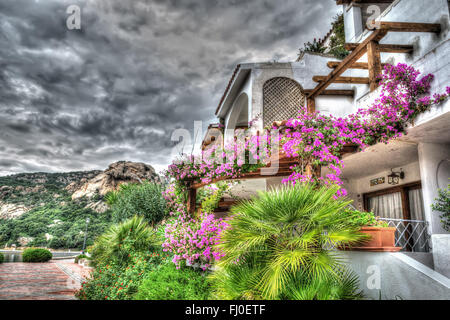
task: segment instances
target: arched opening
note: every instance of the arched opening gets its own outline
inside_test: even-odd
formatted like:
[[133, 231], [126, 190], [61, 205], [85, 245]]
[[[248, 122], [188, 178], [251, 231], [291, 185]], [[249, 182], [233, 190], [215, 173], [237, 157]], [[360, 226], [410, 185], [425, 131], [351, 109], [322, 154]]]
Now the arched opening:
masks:
[[239, 97], [235, 102], [227, 122], [225, 133], [225, 141], [229, 141], [234, 138], [234, 134], [235, 130], [240, 129], [248, 128], [249, 116], [249, 107], [248, 96], [246, 93], [242, 93]]
[[263, 89], [263, 97], [264, 101], [263, 110], [263, 123], [264, 127], [270, 125], [275, 121], [283, 121], [297, 116], [298, 112], [305, 103], [305, 97], [302, 86], [292, 79], [281, 77], [276, 77], [265, 82]]

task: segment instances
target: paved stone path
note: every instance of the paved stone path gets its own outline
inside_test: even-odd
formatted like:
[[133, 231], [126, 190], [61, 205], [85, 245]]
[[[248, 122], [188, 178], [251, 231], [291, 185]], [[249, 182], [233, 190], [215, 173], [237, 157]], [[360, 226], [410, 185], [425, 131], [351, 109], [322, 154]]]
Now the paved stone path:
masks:
[[73, 263], [66, 261], [53, 261], [46, 263], [6, 263], [0, 264], [0, 300], [75, 300], [74, 294], [80, 287], [80, 283], [84, 275], [81, 267]]

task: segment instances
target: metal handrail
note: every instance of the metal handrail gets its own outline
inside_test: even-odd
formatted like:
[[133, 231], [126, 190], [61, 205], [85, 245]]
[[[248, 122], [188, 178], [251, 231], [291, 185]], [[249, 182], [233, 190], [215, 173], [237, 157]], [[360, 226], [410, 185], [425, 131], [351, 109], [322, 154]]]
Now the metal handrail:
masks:
[[402, 219], [386, 218], [378, 218], [378, 220], [391, 221], [395, 221], [402, 222], [406, 221], [411, 222], [417, 222], [424, 223], [428, 224], [428, 222], [424, 220], [412, 220]]
[[395, 246], [401, 246], [405, 251], [420, 252], [431, 252], [430, 237], [428, 233], [428, 229], [429, 223], [423, 220], [412, 220], [389, 218], [379, 218], [379, 220], [386, 221], [388, 225], [392, 226], [396, 228], [395, 241]]

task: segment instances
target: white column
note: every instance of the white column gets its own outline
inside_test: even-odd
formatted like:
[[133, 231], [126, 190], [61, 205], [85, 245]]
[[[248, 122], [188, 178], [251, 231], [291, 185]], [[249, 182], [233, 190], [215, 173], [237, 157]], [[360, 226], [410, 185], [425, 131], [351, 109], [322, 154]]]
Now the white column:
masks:
[[431, 243], [433, 255], [434, 269], [445, 276], [450, 277], [450, 234], [444, 230], [440, 221], [440, 217], [441, 213], [433, 211], [431, 207], [438, 195], [438, 188], [445, 189], [449, 182], [450, 172], [450, 167], [447, 162], [450, 161], [450, 145], [446, 144], [423, 143], [419, 143], [418, 148], [419, 161], [424, 203], [425, 214], [426, 220], [430, 223]]
[[448, 233], [442, 227], [440, 220], [440, 213], [432, 210], [431, 206], [435, 201], [438, 196], [438, 188], [446, 188], [450, 174], [449, 166], [444, 163], [450, 159], [450, 145], [446, 144], [423, 143], [419, 143], [418, 148], [418, 152], [423, 194], [424, 202], [425, 216], [430, 225], [430, 230], [431, 234], [443, 234]]
[[361, 34], [363, 30], [361, 8], [357, 6], [353, 5], [344, 5], [344, 25], [346, 42], [355, 42], [355, 38]]

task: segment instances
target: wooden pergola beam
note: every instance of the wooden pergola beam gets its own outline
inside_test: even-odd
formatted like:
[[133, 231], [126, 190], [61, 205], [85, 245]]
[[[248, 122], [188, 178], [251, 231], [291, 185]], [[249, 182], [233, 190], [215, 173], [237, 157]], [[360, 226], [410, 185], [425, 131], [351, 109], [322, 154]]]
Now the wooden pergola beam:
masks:
[[[385, 22], [380, 22], [380, 28], [373, 31], [364, 41], [357, 45], [347, 57], [327, 76], [325, 80], [320, 82], [309, 95], [308, 98], [313, 98], [319, 95], [337, 78], [361, 58], [367, 51], [368, 44], [373, 41], [378, 43], [389, 32], [426, 32], [441, 33], [441, 25], [432, 23], [420, 23], [398, 22]], [[396, 50], [411, 50], [411, 48], [401, 48], [397, 47]], [[392, 46], [389, 50], [395, 50]]]
[[[282, 152], [278, 156], [278, 173], [271, 175], [262, 175], [261, 168], [253, 172], [246, 173], [237, 178], [227, 177], [221, 177], [214, 180], [208, 183], [200, 183], [202, 182], [195, 183], [191, 182], [188, 187], [188, 194], [187, 209], [190, 214], [195, 214], [196, 199], [197, 189], [216, 182], [230, 180], [241, 180], [274, 177], [290, 176], [292, 173], [291, 165], [292, 166], [298, 163], [296, 158], [290, 158], [286, 157]], [[347, 144], [342, 148], [341, 156], [348, 153], [353, 153], [358, 150], [358, 146], [355, 144]], [[321, 168], [320, 166], [318, 167], [310, 167], [307, 174], [315, 174], [320, 176]], [[266, 168], [270, 167], [273, 163], [269, 163]]]
[[[414, 48], [412, 45], [408, 45], [390, 44], [379, 44], [379, 52], [392, 53], [409, 53], [413, 52]], [[352, 51], [356, 49], [360, 44], [356, 43], [346, 43], [345, 45], [345, 49], [349, 51]]]
[[[273, 175], [261, 175], [261, 168], [253, 172], [246, 173], [241, 176], [236, 178], [228, 177], [221, 177], [214, 180], [208, 183], [192, 183], [189, 188], [189, 196], [188, 194], [190, 200], [194, 199], [194, 193], [191, 189], [198, 189], [207, 185], [221, 181], [232, 180], [240, 180], [253, 179], [273, 177], [277, 177], [288, 176], [292, 173], [291, 166], [297, 164], [297, 159], [293, 158], [288, 158], [284, 155], [280, 153], [279, 161], [279, 165], [278, 172]], [[358, 151], [358, 146], [355, 144], [347, 144], [342, 148], [341, 156], [348, 153], [353, 153]], [[315, 168], [310, 168], [310, 170], [316, 171], [315, 174], [320, 174], [320, 166]], [[195, 205], [191, 206], [192, 213], [195, 212]], [[188, 207], [190, 202], [188, 199]], [[267, 166], [270, 167], [271, 163]], [[193, 203], [195, 204], [195, 200]]]
[[[364, 62], [357, 62], [348, 68], [351, 69], [359, 69], [368, 70], [368, 63]], [[327, 64], [328, 67], [332, 69], [336, 68], [341, 62], [339, 61], [329, 61]], [[386, 64], [387, 63], [382, 63], [382, 67], [384, 67]]]
[[380, 21], [380, 30], [383, 30], [391, 32], [427, 32], [440, 34], [441, 30], [441, 24], [431, 23], [420, 23], [398, 22], [394, 22]]
[[250, 173], [244, 174], [243, 176], [235, 178], [229, 177], [224, 177], [218, 178], [213, 181], [209, 183], [197, 183], [192, 185], [192, 188], [198, 189], [210, 184], [222, 181], [231, 180], [242, 180], [263, 178], [276, 177], [285, 176], [289, 176], [292, 172], [292, 170], [288, 171], [284, 171], [280, 170], [277, 174], [268, 176], [264, 176], [260, 174], [259, 169], [258, 171]]
[[[333, 83], [337, 83], [356, 84], [369, 84], [369, 78], [365, 77], [336, 77], [330, 82]], [[328, 76], [313, 76], [313, 81], [321, 83], [327, 81]], [[321, 94], [325, 91], [323, 91], [319, 94]]]
[[367, 48], [367, 44], [371, 41], [379, 41], [387, 34], [388, 30], [377, 29], [370, 34], [365, 40], [342, 61], [340, 65], [335, 68], [326, 78], [326, 79], [318, 84], [309, 95], [308, 98], [313, 98], [319, 95], [337, 78], [343, 73], [366, 53]]
[[[321, 94], [321, 96], [347, 96], [354, 97], [355, 93], [354, 90], [341, 90], [337, 89], [335, 90], [324, 90]], [[309, 94], [313, 91], [311, 90], [304, 90], [305, 94]]]

